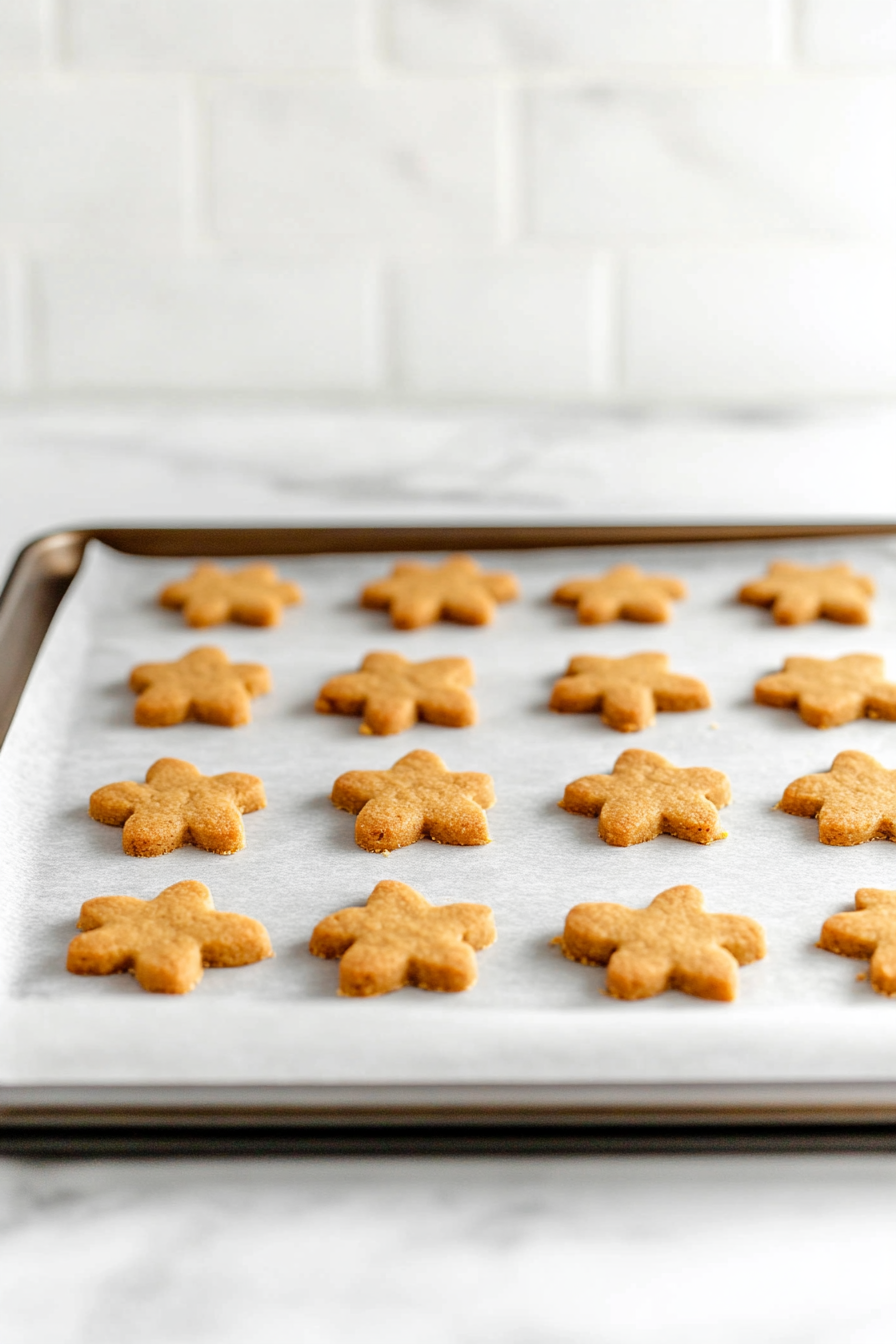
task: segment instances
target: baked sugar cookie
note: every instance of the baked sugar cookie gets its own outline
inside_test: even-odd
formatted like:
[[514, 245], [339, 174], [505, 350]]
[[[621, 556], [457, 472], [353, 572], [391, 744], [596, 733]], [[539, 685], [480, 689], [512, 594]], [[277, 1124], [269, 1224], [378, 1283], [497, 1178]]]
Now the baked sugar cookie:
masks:
[[390, 735], [405, 731], [419, 721], [450, 727], [465, 727], [477, 722], [476, 704], [468, 689], [474, 682], [473, 666], [468, 658], [446, 657], [415, 663], [396, 653], [374, 652], [365, 656], [359, 671], [331, 678], [321, 689], [315, 705], [316, 712], [362, 716], [361, 733], [372, 735]]
[[250, 698], [271, 691], [271, 680], [268, 668], [260, 664], [231, 664], [223, 651], [214, 647], [202, 647], [191, 651], [175, 662], [143, 664], [133, 669], [130, 678], [130, 687], [138, 696], [135, 706], [135, 723], [145, 727], [173, 726], [192, 719], [220, 726], [234, 727], [251, 722]]
[[624, 619], [636, 622], [653, 623], [669, 622], [673, 612], [672, 601], [686, 597], [686, 587], [678, 578], [667, 575], [646, 575], [635, 565], [619, 565], [599, 576], [566, 581], [555, 590], [552, 600], [556, 603], [576, 606], [579, 624], [598, 624]]
[[896, 891], [880, 889], [864, 888], [855, 893], [855, 911], [836, 914], [824, 922], [818, 947], [843, 956], [870, 960], [869, 975], [873, 990], [884, 995], [896, 995]]
[[604, 723], [617, 731], [638, 731], [653, 724], [657, 711], [682, 712], [710, 707], [711, 700], [707, 687], [698, 679], [669, 672], [669, 656], [651, 651], [620, 658], [579, 655], [571, 659], [566, 674], [555, 683], [549, 708], [561, 713], [599, 712]]
[[374, 996], [410, 986], [443, 992], [459, 992], [470, 988], [478, 979], [475, 953], [495, 943], [496, 934], [492, 912], [487, 905], [464, 903], [434, 906], [413, 889], [400, 881], [379, 881], [364, 907], [347, 907], [322, 920], [314, 929], [309, 949], [313, 955], [324, 958], [340, 958], [339, 994], [351, 996]]
[[896, 770], [888, 770], [866, 753], [851, 750], [838, 753], [829, 772], [801, 777], [788, 785], [778, 805], [779, 809], [791, 815], [818, 819], [818, 837], [822, 844], [838, 846], [854, 845], [877, 839], [896, 839]]
[[737, 994], [737, 967], [765, 957], [764, 929], [755, 921], [745, 916], [708, 914], [704, 909], [702, 892], [694, 886], [680, 885], [659, 893], [645, 910], [609, 903], [588, 903], [575, 906], [569, 912], [562, 937], [556, 940], [567, 958], [590, 965], [607, 965], [606, 991], [615, 998], [630, 1000], [648, 998], [673, 988], [701, 998], [731, 1001]]
[[189, 844], [217, 854], [229, 855], [246, 847], [242, 815], [266, 807], [266, 799], [262, 781], [253, 775], [234, 773], [205, 777], [192, 763], [172, 758], [162, 758], [148, 769], [145, 783], [126, 781], [104, 786], [90, 796], [89, 811], [93, 819], [108, 825], [123, 827], [122, 844], [125, 853], [137, 857], [159, 856]]
[[795, 708], [805, 723], [821, 729], [842, 725], [864, 717], [879, 719], [896, 720], [896, 684], [886, 682], [883, 658], [868, 654], [851, 654], [832, 659], [805, 657], [785, 658], [783, 671], [762, 677], [755, 685], [754, 694], [757, 703], [782, 708]]
[[775, 623], [788, 625], [803, 624], [824, 617], [835, 622], [851, 624], [867, 624], [870, 619], [870, 597], [875, 593], [875, 585], [870, 577], [856, 573], [850, 565], [844, 563], [814, 567], [779, 561], [771, 564], [765, 577], [751, 581], [742, 587], [738, 599], [744, 603], [771, 608]]
[[255, 626], [271, 626], [281, 623], [284, 606], [299, 603], [302, 599], [301, 591], [296, 584], [280, 579], [275, 568], [269, 564], [259, 563], [234, 571], [224, 570], [211, 562], [198, 565], [190, 577], [167, 585], [158, 596], [161, 606], [182, 610], [187, 624], [193, 627], [208, 627], [228, 621]]
[[490, 841], [485, 810], [495, 803], [493, 782], [489, 775], [471, 772], [451, 773], [436, 753], [417, 749], [403, 757], [388, 770], [351, 771], [340, 776], [334, 784], [331, 799], [336, 807], [356, 815], [355, 840], [360, 847], [373, 852], [388, 852], [414, 843], [424, 837], [449, 845], [484, 845]]
[[209, 889], [200, 881], [183, 881], [171, 885], [150, 901], [128, 896], [103, 896], [84, 902], [77, 927], [84, 931], [73, 939], [68, 948], [67, 971], [81, 975], [103, 975], [131, 970], [144, 990], [182, 995], [193, 989], [202, 977], [204, 967], [239, 967], [274, 956], [265, 926], [244, 915], [216, 912]]
[[367, 585], [361, 594], [361, 606], [388, 610], [397, 629], [416, 629], [442, 619], [473, 625], [489, 624], [493, 621], [497, 604], [515, 599], [519, 591], [515, 577], [508, 572], [483, 571], [472, 557], [455, 554], [439, 565], [430, 566], [414, 561], [403, 561], [395, 565], [391, 576]]
[[730, 782], [722, 772], [705, 767], [677, 767], [657, 753], [632, 748], [619, 755], [611, 775], [593, 775], [581, 777], [567, 786], [560, 807], [569, 812], [590, 817], [599, 816], [599, 835], [606, 843], [616, 846], [627, 846], [651, 840], [664, 833], [701, 844], [725, 838], [727, 834], [720, 826], [718, 809], [731, 801]]

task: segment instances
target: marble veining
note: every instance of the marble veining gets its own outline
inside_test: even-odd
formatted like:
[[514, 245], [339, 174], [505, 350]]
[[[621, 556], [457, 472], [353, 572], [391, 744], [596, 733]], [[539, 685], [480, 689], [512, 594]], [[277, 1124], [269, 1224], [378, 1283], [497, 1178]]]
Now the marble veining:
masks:
[[735, 1344], [888, 1340], [896, 1304], [893, 1156], [764, 1157], [259, 1160], [77, 1163], [5, 1162], [0, 1168], [4, 1217], [0, 1229], [0, 1311], [8, 1344], [112, 1344], [126, 1337], [136, 1344], [308, 1340], [318, 1344], [363, 1339], [401, 1344], [594, 1344], [687, 1344], [720, 1337]]

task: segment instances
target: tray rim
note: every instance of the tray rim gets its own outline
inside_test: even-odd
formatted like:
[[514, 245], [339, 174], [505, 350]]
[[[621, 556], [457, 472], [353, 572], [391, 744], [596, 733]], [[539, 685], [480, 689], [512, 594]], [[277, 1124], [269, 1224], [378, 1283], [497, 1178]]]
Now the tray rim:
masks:
[[[25, 1130], [36, 1134], [64, 1129], [84, 1134], [103, 1126], [126, 1130], [148, 1125], [160, 1134], [171, 1128], [286, 1126], [299, 1130], [342, 1129], [375, 1137], [389, 1129], [408, 1135], [441, 1128], [510, 1126], [547, 1132], [582, 1128], [662, 1131], [682, 1125], [691, 1130], [731, 1132], [752, 1125], [773, 1130], [814, 1126], [827, 1130], [896, 1125], [896, 1079], [893, 1083], [519, 1085], [127, 1086], [0, 1086], [0, 1133]], [[173, 557], [324, 554], [355, 552], [540, 549], [557, 547], [740, 541], [896, 534], [896, 521], [875, 523], [605, 524], [479, 524], [262, 526], [219, 524], [190, 527], [180, 525], [90, 526], [52, 530], [25, 544], [14, 562], [0, 597], [0, 746], [60, 600], [79, 568], [88, 543], [95, 539], [125, 554]]]

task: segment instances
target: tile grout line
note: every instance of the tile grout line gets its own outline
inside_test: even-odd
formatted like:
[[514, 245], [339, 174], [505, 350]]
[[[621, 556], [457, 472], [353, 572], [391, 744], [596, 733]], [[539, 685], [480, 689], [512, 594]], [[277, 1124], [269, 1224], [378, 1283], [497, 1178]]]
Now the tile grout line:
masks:
[[63, 9], [63, 0], [37, 0], [41, 38], [41, 48], [42, 66], [45, 71], [57, 72], [65, 67], [69, 47], [67, 17]]
[[182, 237], [183, 249], [187, 255], [202, 254], [208, 250], [213, 238], [211, 196], [211, 132], [206, 92], [201, 81], [194, 76], [184, 78], [181, 96], [181, 187]]

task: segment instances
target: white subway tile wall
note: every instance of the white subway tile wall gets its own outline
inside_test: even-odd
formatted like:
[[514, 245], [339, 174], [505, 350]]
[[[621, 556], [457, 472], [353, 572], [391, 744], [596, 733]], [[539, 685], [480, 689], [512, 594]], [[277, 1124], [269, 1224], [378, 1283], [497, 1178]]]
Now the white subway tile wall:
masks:
[[[35, 287], [39, 323], [44, 335], [42, 372], [49, 386], [65, 390], [140, 389], [270, 391], [295, 387], [309, 392], [372, 393], [378, 386], [378, 281], [375, 268], [361, 260], [322, 258], [293, 262], [238, 261], [201, 258], [136, 261], [50, 259], [39, 265]], [[84, 341], [85, 321], [91, 338]]]
[[620, 65], [651, 67], [739, 67], [771, 63], [777, 58], [780, 28], [778, 0], [384, 0], [384, 17], [390, 52], [405, 66], [423, 71], [579, 69]]
[[90, 251], [109, 248], [177, 248], [180, 236], [183, 178], [182, 93], [174, 82], [134, 82], [116, 77], [86, 81], [69, 77], [48, 85], [31, 78], [0, 83], [0, 237], [19, 249]]
[[872, 66], [892, 64], [896, 59], [896, 0], [802, 0], [798, 13], [800, 51], [809, 62], [832, 66], [845, 65]]
[[425, 400], [480, 399], [597, 403], [751, 405], [896, 395], [896, 0], [0, 0], [0, 394], [254, 392]]
[[626, 385], [633, 394], [702, 396], [711, 388], [718, 400], [735, 397], [823, 396], [833, 386], [846, 395], [870, 394], [896, 382], [896, 265], [889, 252], [850, 246], [819, 244], [812, 246], [647, 251], [631, 255], [623, 287], [626, 337], [623, 363]]
[[42, 57], [42, 17], [39, 5], [33, 0], [2, 0], [0, 7], [0, 73], [36, 69], [40, 66]]
[[609, 316], [613, 306], [613, 276], [609, 260], [560, 258], [421, 263], [404, 265], [396, 276], [396, 377], [401, 390], [422, 397], [515, 397], [525, 388], [532, 397], [588, 399], [610, 393], [614, 358]]
[[67, 10], [67, 38], [72, 64], [84, 69], [107, 70], [202, 71], [320, 71], [356, 68], [360, 55], [359, 0], [70, 0]]
[[300, 238], [364, 240], [407, 247], [493, 243], [496, 221], [496, 97], [491, 89], [466, 82], [391, 81], [385, 84], [341, 80], [303, 87], [241, 84], [214, 88], [209, 101], [212, 228], [226, 242], [250, 248], [260, 242]]

